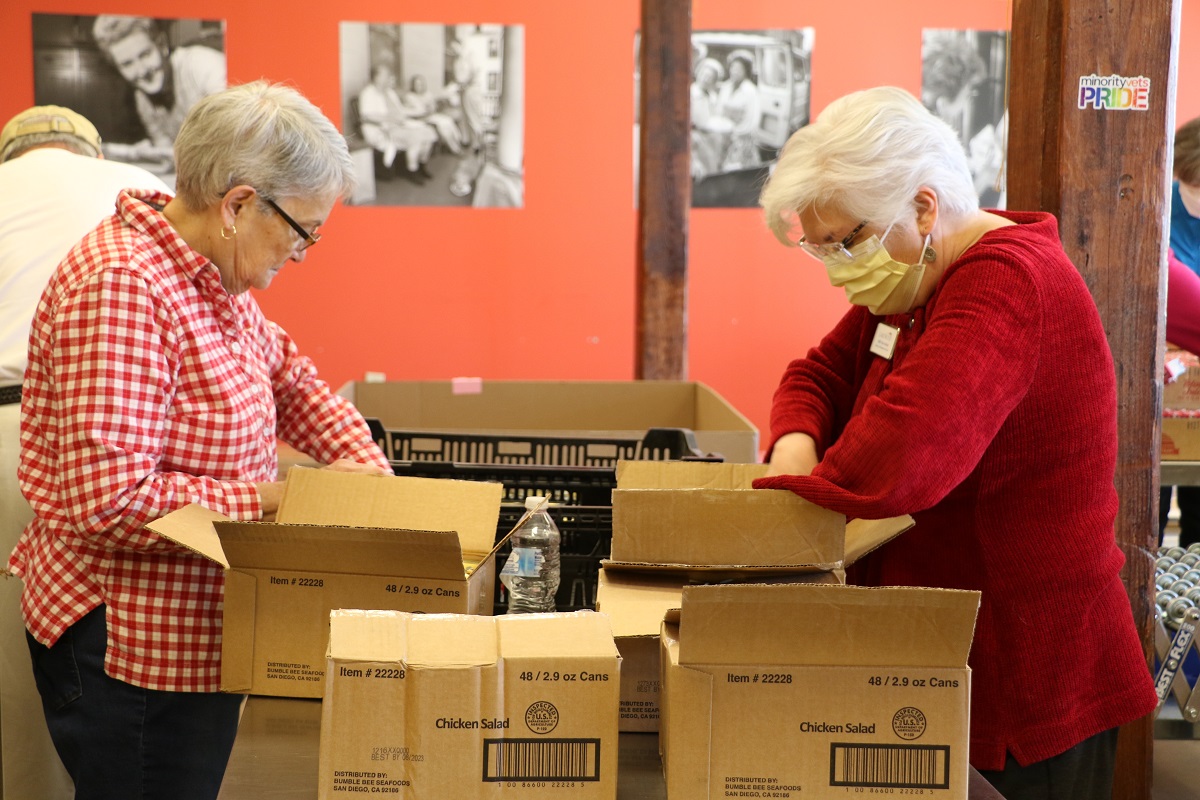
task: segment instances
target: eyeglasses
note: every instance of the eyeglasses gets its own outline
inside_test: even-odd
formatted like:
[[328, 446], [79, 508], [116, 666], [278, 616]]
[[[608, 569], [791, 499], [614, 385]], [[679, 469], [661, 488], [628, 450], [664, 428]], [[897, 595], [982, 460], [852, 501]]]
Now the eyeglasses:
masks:
[[318, 242], [321, 238], [321, 234], [314, 232], [309, 232], [298, 223], [289, 215], [274, 201], [270, 198], [264, 195], [260, 195], [265, 202], [292, 228], [300, 235], [305, 244], [298, 249], [301, 251], [305, 250]]
[[867, 220], [863, 220], [843, 239], [839, 242], [818, 244], [807, 242], [804, 236], [796, 244], [806, 253], [814, 258], [823, 262], [831, 258], [841, 257], [848, 260], [853, 258], [848, 249], [850, 244], [867, 223]]

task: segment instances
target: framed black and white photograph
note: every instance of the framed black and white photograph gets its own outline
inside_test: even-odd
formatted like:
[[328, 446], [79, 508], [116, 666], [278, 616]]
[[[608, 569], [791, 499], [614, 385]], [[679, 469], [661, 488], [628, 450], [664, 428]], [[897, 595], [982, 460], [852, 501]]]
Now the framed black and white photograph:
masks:
[[117, 15], [32, 14], [35, 105], [64, 105], [91, 119], [102, 137], [105, 158], [144, 166], [172, 186], [174, 179], [173, 144], [186, 113], [200, 98], [226, 87], [225, 26], [222, 20], [172, 19]]
[[340, 46], [343, 129], [354, 157], [360, 186], [352, 202], [360, 205], [523, 207], [524, 93], [524, 26], [489, 24], [385, 24], [341, 22]]
[[[814, 34], [812, 28], [790, 30], [732, 31], [695, 31], [692, 35], [692, 79], [690, 91], [692, 207], [756, 207], [760, 191], [779, 152], [791, 134], [808, 123], [810, 116], [810, 66]], [[640, 89], [638, 37], [635, 41], [635, 98]], [[639, 115], [640, 107], [635, 112], [635, 170], [636, 174]]]
[[1006, 91], [1008, 31], [925, 29], [922, 33], [922, 103], [957, 131], [964, 144], [982, 207], [1005, 208], [1005, 174], [1007, 131]]

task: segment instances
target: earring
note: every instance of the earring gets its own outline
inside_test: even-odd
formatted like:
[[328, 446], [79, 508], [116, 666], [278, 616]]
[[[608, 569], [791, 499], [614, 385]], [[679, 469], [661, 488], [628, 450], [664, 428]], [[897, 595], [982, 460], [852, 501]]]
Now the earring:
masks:
[[922, 258], [926, 263], [931, 263], [936, 260], [937, 256], [936, 250], [931, 245], [927, 245], [923, 251]]
[[232, 225], [228, 227], [230, 232], [228, 235], [226, 232], [226, 228], [224, 227], [221, 228], [220, 233], [221, 238], [227, 240], [231, 240], [236, 237], [237, 233], [236, 229], [236, 225]]

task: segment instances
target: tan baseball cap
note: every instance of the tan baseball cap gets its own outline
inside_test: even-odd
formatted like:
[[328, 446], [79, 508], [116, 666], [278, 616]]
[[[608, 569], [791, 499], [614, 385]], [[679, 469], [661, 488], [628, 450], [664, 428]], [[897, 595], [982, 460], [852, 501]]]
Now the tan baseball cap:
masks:
[[6, 160], [17, 139], [33, 134], [58, 133], [70, 135], [91, 146], [99, 156], [101, 150], [101, 137], [92, 123], [87, 119], [71, 109], [54, 105], [32, 107], [18, 114], [8, 121], [0, 132], [0, 162]]

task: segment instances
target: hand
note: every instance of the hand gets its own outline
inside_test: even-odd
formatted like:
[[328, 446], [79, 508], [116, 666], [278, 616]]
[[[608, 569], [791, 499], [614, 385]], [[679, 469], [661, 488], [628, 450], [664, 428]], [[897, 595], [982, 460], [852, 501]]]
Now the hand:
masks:
[[793, 433], [782, 436], [774, 445], [767, 472], [767, 477], [779, 475], [808, 475], [819, 461], [816, 452], [815, 442], [810, 435], [799, 433]]
[[323, 469], [340, 472], [363, 474], [369, 474], [390, 475], [395, 474], [389, 469], [382, 468], [372, 464], [365, 464], [348, 459], [338, 459], [332, 463], [323, 467]]

